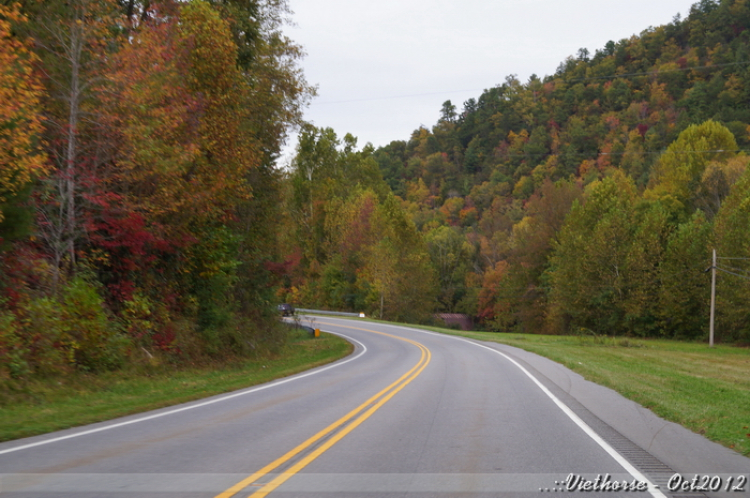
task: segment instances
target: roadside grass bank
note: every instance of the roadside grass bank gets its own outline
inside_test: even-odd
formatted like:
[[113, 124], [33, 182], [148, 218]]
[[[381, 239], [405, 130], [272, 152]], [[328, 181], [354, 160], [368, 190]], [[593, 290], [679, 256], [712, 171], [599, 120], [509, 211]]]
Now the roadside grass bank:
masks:
[[281, 355], [269, 358], [238, 361], [198, 368], [155, 367], [146, 371], [119, 371], [94, 375], [78, 374], [60, 381], [55, 379], [31, 380], [19, 391], [3, 393], [0, 399], [0, 442], [41, 434], [186, 402], [248, 387], [295, 374], [342, 358], [353, 350], [352, 345], [340, 337], [324, 333], [318, 338], [312, 338], [303, 330], [291, 330], [288, 343]]
[[530, 334], [480, 332], [463, 332], [441, 328], [421, 327], [439, 332], [514, 346], [540, 355], [562, 364], [591, 381], [609, 388], [651, 410], [662, 418], [672, 421], [746, 456], [750, 456], [750, 348], [721, 345], [709, 348], [707, 344], [666, 340], [597, 336], [550, 336]]

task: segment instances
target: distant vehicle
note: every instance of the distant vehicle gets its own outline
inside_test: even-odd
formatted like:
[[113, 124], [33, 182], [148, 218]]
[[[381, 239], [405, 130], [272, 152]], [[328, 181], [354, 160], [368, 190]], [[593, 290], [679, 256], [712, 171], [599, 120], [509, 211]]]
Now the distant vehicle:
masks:
[[292, 305], [287, 303], [283, 303], [278, 305], [277, 308], [283, 317], [295, 315], [294, 314], [295, 311], [293, 306]]

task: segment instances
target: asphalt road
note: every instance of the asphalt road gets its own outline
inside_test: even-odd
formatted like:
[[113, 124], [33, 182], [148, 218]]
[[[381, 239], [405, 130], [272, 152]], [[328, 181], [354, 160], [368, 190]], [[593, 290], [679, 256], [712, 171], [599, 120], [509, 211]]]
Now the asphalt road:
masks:
[[673, 424], [548, 360], [511, 347], [473, 341], [408, 328], [332, 318], [316, 318], [314, 326], [345, 336], [357, 346], [353, 355], [334, 364], [276, 382], [187, 404], [52, 434], [0, 444], [0, 497], [261, 497], [471, 497], [575, 495], [592, 496], [750, 496], [750, 460]]

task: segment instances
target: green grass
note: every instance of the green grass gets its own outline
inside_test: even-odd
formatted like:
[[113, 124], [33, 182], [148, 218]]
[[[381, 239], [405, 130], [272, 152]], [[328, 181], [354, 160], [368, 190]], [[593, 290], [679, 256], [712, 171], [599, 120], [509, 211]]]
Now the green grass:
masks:
[[723, 345], [710, 348], [706, 344], [664, 340], [617, 338], [597, 336], [549, 336], [530, 334], [478, 332], [460, 332], [444, 329], [432, 329], [440, 332], [511, 345], [546, 357], [560, 363], [591, 381], [610, 388], [665, 418], [745, 455], [750, 455], [750, 349]]
[[329, 334], [313, 339], [303, 331], [293, 331], [284, 352], [277, 357], [250, 361], [239, 361], [211, 367], [176, 369], [162, 366], [146, 373], [122, 371], [96, 375], [79, 374], [59, 380], [30, 381], [15, 393], [5, 392], [0, 407], [0, 442], [45, 433], [181, 403], [247, 387], [290, 375], [334, 361], [350, 353], [353, 347], [341, 338]]

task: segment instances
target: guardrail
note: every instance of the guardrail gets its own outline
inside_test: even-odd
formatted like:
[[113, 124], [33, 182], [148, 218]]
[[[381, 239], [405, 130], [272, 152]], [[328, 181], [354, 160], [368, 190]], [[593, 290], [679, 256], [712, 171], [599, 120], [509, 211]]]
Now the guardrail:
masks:
[[328, 315], [341, 316], [360, 317], [364, 317], [364, 313], [342, 312], [322, 310], [317, 310], [300, 308], [296, 308], [296, 312], [302, 313], [317, 314]]
[[300, 324], [287, 321], [281, 322], [291, 327], [292, 327], [304, 330], [309, 333], [311, 337], [319, 337], [320, 333], [319, 329]]

